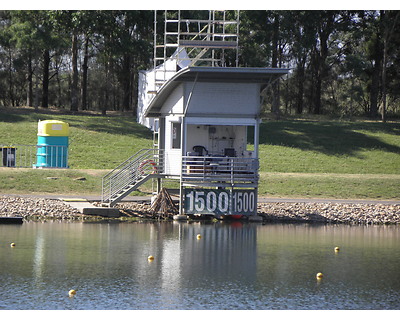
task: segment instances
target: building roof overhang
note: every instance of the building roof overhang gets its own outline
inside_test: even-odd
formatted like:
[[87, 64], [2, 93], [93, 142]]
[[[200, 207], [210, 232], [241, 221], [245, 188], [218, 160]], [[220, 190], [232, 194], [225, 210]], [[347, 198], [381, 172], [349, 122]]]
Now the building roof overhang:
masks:
[[147, 117], [159, 117], [161, 109], [166, 99], [180, 83], [197, 81], [198, 82], [209, 82], [254, 83], [259, 83], [265, 87], [272, 82], [289, 72], [289, 69], [283, 68], [273, 68], [221, 67], [201, 67], [189, 66], [178, 71], [175, 75], [165, 82], [151, 101], [144, 115]]

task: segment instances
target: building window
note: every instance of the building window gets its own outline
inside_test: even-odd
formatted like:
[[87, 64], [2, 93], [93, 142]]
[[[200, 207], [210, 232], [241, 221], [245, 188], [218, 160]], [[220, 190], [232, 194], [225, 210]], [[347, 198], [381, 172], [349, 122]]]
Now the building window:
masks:
[[181, 123], [175, 122], [177, 123], [173, 122], [172, 125], [172, 148], [175, 149], [180, 149], [181, 147]]

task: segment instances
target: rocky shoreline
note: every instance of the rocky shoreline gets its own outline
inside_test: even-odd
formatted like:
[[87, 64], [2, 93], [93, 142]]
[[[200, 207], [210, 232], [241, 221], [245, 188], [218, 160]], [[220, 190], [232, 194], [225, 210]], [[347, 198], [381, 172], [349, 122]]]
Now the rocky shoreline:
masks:
[[[275, 202], [258, 203], [258, 212], [264, 222], [332, 223], [357, 224], [400, 224], [400, 204], [336, 203], [331, 203]], [[102, 219], [102, 218], [83, 215], [77, 210], [60, 200], [39, 198], [0, 196], [0, 217], [22, 217], [28, 221], [62, 220], [66, 221], [93, 220]], [[144, 219], [142, 218], [154, 219], [154, 217], [150, 212], [150, 204], [146, 202], [121, 202], [117, 206], [121, 213], [121, 217], [116, 219], [123, 221], [132, 218]]]

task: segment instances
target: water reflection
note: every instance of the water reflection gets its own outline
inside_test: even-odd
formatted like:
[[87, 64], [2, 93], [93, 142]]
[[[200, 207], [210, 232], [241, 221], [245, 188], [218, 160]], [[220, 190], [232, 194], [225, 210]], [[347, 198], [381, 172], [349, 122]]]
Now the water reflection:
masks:
[[[184, 237], [182, 252], [185, 266], [191, 266], [184, 271], [189, 272], [195, 271], [199, 277], [206, 277], [212, 274], [218, 278], [224, 278], [228, 275], [234, 275], [239, 278], [243, 272], [248, 276], [254, 275], [256, 271], [257, 248], [256, 243], [256, 226], [251, 224], [242, 225], [242, 223], [230, 224], [214, 224], [204, 225], [200, 224], [194, 225], [185, 225], [181, 226]], [[201, 240], [197, 239], [196, 234], [201, 234]]]
[[[394, 302], [393, 297], [399, 298], [400, 280], [400, 275], [398, 271], [400, 267], [400, 231], [398, 227], [392, 226], [354, 226], [332, 225], [289, 225], [266, 226], [259, 229], [257, 234], [259, 255], [259, 276], [265, 287], [275, 291], [264, 292], [277, 308], [317, 309], [321, 308], [326, 309], [400, 309], [400, 301]], [[316, 272], [322, 272], [325, 276], [320, 282], [315, 279]], [[342, 248], [338, 253], [334, 251], [335, 246]]]
[[[180, 222], [136, 223], [49, 223], [25, 223], [21, 226], [0, 226], [0, 308], [5, 309], [396, 309], [400, 308], [400, 228], [393, 226], [379, 226], [357, 227], [333, 225], [319, 225], [281, 224], [265, 225], [246, 223], [184, 223]], [[315, 278], [316, 272], [323, 272], [325, 276], [319, 283]], [[77, 289], [77, 295], [71, 299], [67, 294], [70, 289]], [[156, 258], [150, 262], [146, 259], [151, 254]], [[5, 245], [12, 242], [17, 243], [15, 248]], [[334, 252], [334, 246], [340, 246], [340, 252]]]

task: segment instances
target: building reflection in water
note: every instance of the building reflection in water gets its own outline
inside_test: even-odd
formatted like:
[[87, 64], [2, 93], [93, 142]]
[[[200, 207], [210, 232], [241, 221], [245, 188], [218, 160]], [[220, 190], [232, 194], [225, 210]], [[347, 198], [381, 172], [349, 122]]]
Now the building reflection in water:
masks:
[[[256, 225], [238, 222], [213, 224], [199, 223], [187, 223], [177, 222], [170, 226], [174, 235], [171, 239], [165, 238], [162, 244], [162, 260], [160, 268], [162, 285], [165, 294], [176, 295], [182, 294], [185, 289], [194, 288], [200, 289], [209, 285], [208, 280], [213, 278], [213, 285], [219, 285], [214, 282], [223, 283], [244, 277], [249, 280], [256, 278], [256, 262], [257, 256], [256, 233]], [[196, 235], [202, 235], [199, 240]]]

